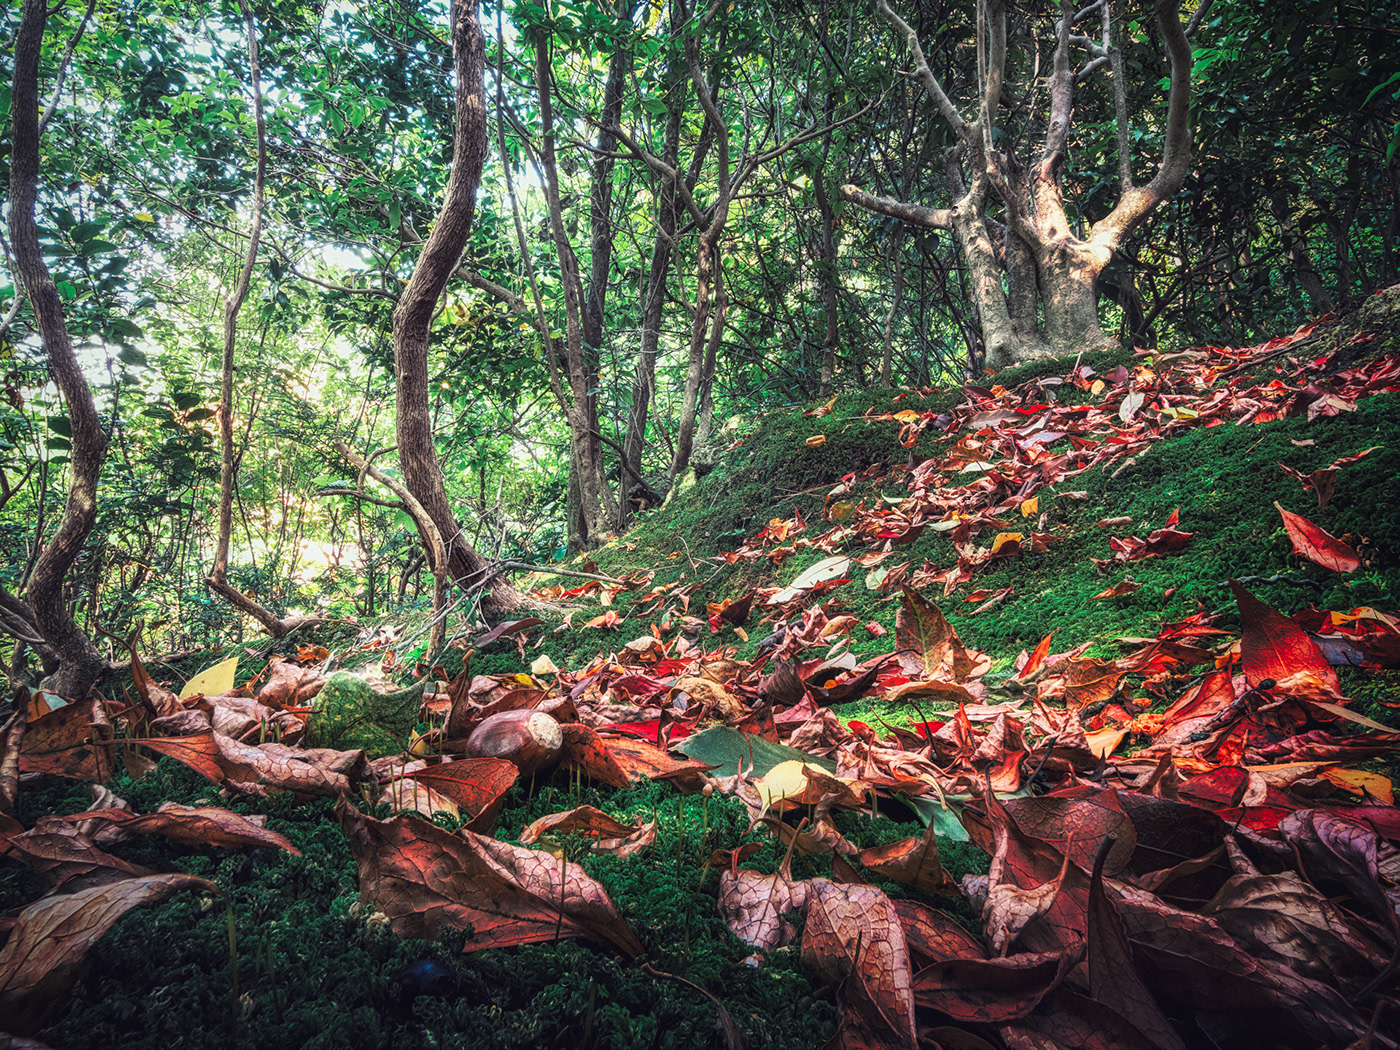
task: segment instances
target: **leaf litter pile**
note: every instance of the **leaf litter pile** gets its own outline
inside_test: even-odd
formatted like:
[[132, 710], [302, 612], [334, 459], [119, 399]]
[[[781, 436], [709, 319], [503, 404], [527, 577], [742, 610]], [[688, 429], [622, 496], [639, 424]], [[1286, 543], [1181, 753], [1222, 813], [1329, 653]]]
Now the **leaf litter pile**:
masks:
[[[85, 954], [130, 909], [188, 890], [218, 896], [215, 882], [133, 865], [110, 850], [140, 835], [214, 847], [296, 850], [258, 816], [172, 803], [142, 815], [103, 786], [119, 767], [138, 778], [162, 755], [194, 770], [231, 797], [330, 797], [357, 864], [361, 901], [399, 937], [429, 939], [456, 927], [468, 952], [576, 939], [714, 1004], [713, 1045], [757, 1045], [750, 1025], [700, 984], [656, 968], [647, 941], [579, 862], [578, 844], [632, 863], [656, 848], [657, 818], [623, 821], [592, 805], [562, 808], [527, 826], [514, 844], [493, 835], [506, 800], [534, 790], [555, 764], [614, 789], [663, 780], [671, 792], [734, 797], [748, 810], [748, 841], [705, 860], [716, 909], [757, 968], [789, 945], [837, 1004], [832, 1047], [1385, 1047], [1396, 1046], [1400, 812], [1374, 760], [1392, 758], [1400, 735], [1351, 706], [1334, 668], [1377, 674], [1400, 667], [1400, 616], [1383, 608], [1307, 609], [1289, 618], [1232, 580], [1237, 630], [1206, 609], [1129, 640], [1116, 660], [1056, 649], [1053, 631], [994, 679], [991, 657], [963, 643], [937, 606], [998, 560], [1047, 551], [1063, 538], [1038, 507], [1038, 490], [1090, 470], [1107, 470], [1186, 427], [1259, 425], [1292, 415], [1319, 422], [1400, 388], [1400, 359], [1388, 354], [1354, 367], [1358, 346], [1298, 360], [1310, 328], [1250, 350], [1204, 350], [1099, 377], [1086, 367], [1012, 390], [968, 388], [966, 402], [949, 412], [867, 414], [898, 425], [901, 445], [937, 432], [945, 452], [886, 474], [908, 492], [900, 501], [855, 501], [853, 475], [829, 492], [820, 535], [800, 516], [771, 522], [724, 559], [777, 564], [800, 549], [831, 554], [791, 582], [691, 613], [686, 586], [654, 587], [645, 572], [625, 583], [654, 618], [651, 629], [575, 671], [538, 659], [526, 674], [461, 676], [425, 691], [421, 718], [431, 726], [401, 755], [302, 746], [324, 676], [307, 660], [274, 660], [256, 680], [234, 689], [232, 663], [174, 695], [149, 677], [133, 651], [133, 685], [122, 702], [34, 693], [0, 733], [0, 847], [7, 863], [30, 866], [45, 894], [0, 922], [0, 1027], [18, 1037], [40, 1031], [78, 977]], [[1112, 519], [1100, 570], [1111, 575], [1142, 559], [1189, 555], [1192, 534], [1175, 513], [1146, 537], [1120, 536]], [[1301, 510], [1277, 509], [1298, 555], [1333, 573], [1357, 572], [1363, 555], [1309, 520]], [[924, 835], [862, 850], [837, 827], [840, 814], [904, 808], [928, 826]], [[90, 809], [18, 821], [22, 785], [41, 776], [93, 782]], [[820, 599], [857, 578], [899, 602], [892, 629], [842, 614]], [[928, 529], [949, 533], [957, 559], [944, 566], [901, 561], [898, 549]], [[750, 662], [701, 646], [708, 636], [762, 622], [770, 632]], [[951, 876], [938, 847], [970, 841], [991, 859], [987, 875]], [[1325, 508], [1339, 472], [1379, 448], [1362, 448], [1297, 481]], [[890, 719], [842, 722], [830, 706], [861, 698], [888, 706]], [[1288, 380], [1245, 382], [1239, 372], [1293, 352]], [[831, 877], [794, 877], [794, 854], [829, 856]], [[786, 855], [772, 873], [745, 866], [769, 837]], [[847, 646], [856, 633], [885, 638], [886, 651], [860, 660]], [[1099, 400], [1062, 407], [1051, 391], [1067, 384]], [[524, 639], [539, 620], [500, 625], [488, 637]], [[961, 596], [986, 610], [1007, 599], [1010, 588]], [[1109, 601], [1136, 589], [1128, 576], [1095, 598]], [[584, 626], [616, 628], [614, 610]], [[608, 589], [595, 581], [568, 596]]]

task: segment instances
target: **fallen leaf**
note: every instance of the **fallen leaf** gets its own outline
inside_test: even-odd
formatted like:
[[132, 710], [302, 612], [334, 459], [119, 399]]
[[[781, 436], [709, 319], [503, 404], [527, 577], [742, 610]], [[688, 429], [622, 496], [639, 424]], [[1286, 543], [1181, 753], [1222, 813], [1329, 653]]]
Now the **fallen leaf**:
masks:
[[188, 681], [178, 695], [178, 699], [182, 702], [197, 694], [208, 696], [220, 696], [229, 692], [234, 688], [235, 676], [239, 660], [236, 654], [197, 674]]
[[1261, 682], [1272, 679], [1281, 693], [1307, 696], [1321, 700], [1335, 700], [1342, 696], [1337, 674], [1318, 648], [1300, 627], [1255, 597], [1233, 578], [1230, 583], [1240, 612], [1242, 625], [1241, 658], [1245, 678], [1250, 688], [1259, 688]]
[[1356, 571], [1361, 565], [1359, 556], [1353, 548], [1301, 516], [1287, 511], [1276, 500], [1274, 505], [1281, 515], [1295, 552], [1316, 564], [1336, 572], [1346, 573]]
[[[918, 1042], [914, 1020], [914, 1001], [908, 947], [897, 913], [887, 896], [876, 887], [835, 883], [818, 877], [808, 883], [802, 944], [802, 961], [822, 981], [836, 987], [844, 1016], [837, 1021], [840, 1027], [853, 1029], [856, 1037], [869, 1032], [871, 1042], [914, 1050]], [[846, 1045], [870, 1045], [849, 1040]]]
[[23, 909], [0, 953], [0, 1011], [6, 1029], [21, 1036], [39, 1030], [77, 979], [78, 968], [90, 948], [125, 914], [135, 907], [159, 901], [181, 890], [201, 890], [217, 896], [221, 893], [216, 883], [185, 874], [153, 874], [62, 895], [45, 897]]
[[361, 900], [374, 903], [389, 919], [391, 928], [402, 938], [432, 939], [445, 924], [471, 930], [464, 951], [552, 941], [581, 936], [616, 948], [631, 958], [643, 954], [644, 948], [615, 909], [605, 890], [576, 864], [563, 862], [547, 853], [501, 842], [464, 829], [455, 836], [421, 819], [402, 815], [383, 822], [362, 814], [342, 798], [335, 807], [358, 864]]

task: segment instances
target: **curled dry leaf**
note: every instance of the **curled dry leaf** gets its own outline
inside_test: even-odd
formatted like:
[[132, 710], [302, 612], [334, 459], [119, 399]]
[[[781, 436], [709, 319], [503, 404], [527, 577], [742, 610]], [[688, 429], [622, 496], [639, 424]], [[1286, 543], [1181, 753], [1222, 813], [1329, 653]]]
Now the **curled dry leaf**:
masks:
[[536, 820], [521, 832], [518, 840], [527, 845], [535, 843], [543, 835], [549, 833], [581, 834], [597, 838], [618, 838], [636, 831], [635, 827], [624, 824], [592, 806], [585, 805], [566, 811], [547, 815]]
[[181, 874], [146, 875], [63, 895], [45, 897], [22, 910], [15, 927], [0, 952], [0, 1013], [8, 1030], [22, 1036], [40, 1028], [58, 1006], [60, 998], [73, 986], [82, 957], [125, 913], [138, 906], [159, 901], [181, 890], [199, 890], [218, 895], [219, 887], [208, 880]]
[[25, 712], [16, 710], [0, 729], [0, 834], [5, 833], [5, 822], [12, 822], [19, 798], [19, 765], [22, 742], [27, 726]]
[[766, 875], [748, 870], [724, 870], [719, 877], [719, 912], [731, 931], [744, 942], [764, 953], [789, 944], [797, 934], [797, 927], [785, 916], [803, 913], [806, 906], [808, 883], [792, 881], [786, 859], [777, 873]]
[[915, 974], [912, 986], [917, 1005], [935, 1009], [957, 1020], [973, 1023], [1006, 1023], [1029, 1015], [1049, 993], [1059, 986], [1085, 955], [1082, 941], [1057, 952], [1019, 954], [1014, 956], [985, 959], [978, 955], [968, 955], [937, 961]]
[[507, 844], [466, 830], [455, 836], [425, 821], [404, 815], [383, 822], [363, 815], [342, 799], [336, 808], [358, 864], [361, 896], [387, 915], [393, 931], [401, 937], [432, 939], [445, 924], [473, 931], [464, 950], [556, 941], [561, 938], [585, 937], [636, 958], [645, 949], [615, 909], [605, 890], [576, 864], [563, 862], [547, 853]]
[[265, 787], [280, 788], [312, 795], [338, 796], [350, 793], [351, 783], [364, 777], [365, 761], [363, 752], [358, 750], [345, 752], [322, 749], [303, 749], [272, 743], [253, 747], [212, 732], [188, 736], [132, 739], [125, 741], [126, 745], [138, 744], [174, 758], [214, 782], [236, 790], [257, 794], [265, 793]]
[[922, 891], [932, 893], [956, 892], [956, 885], [942, 868], [935, 835], [935, 824], [931, 822], [922, 838], [910, 838], [882, 847], [867, 849], [859, 853], [857, 858], [866, 867], [887, 878]]
[[142, 875], [155, 874], [151, 869], [132, 864], [103, 850], [86, 835], [60, 817], [47, 816], [40, 818], [30, 830], [11, 836], [7, 842], [7, 857], [31, 867], [46, 892], [61, 890], [68, 892], [100, 886]]

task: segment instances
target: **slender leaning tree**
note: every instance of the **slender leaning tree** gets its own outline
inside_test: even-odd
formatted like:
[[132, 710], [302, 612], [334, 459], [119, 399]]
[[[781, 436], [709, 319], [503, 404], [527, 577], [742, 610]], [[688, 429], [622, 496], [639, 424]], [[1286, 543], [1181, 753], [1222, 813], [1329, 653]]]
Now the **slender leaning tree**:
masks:
[[[1027, 82], [1008, 89], [1007, 3], [1003, 0], [976, 0], [976, 90], [950, 90], [929, 65], [917, 34], [885, 0], [877, 0], [878, 10], [908, 44], [915, 76], [953, 135], [953, 143], [944, 156], [944, 177], [952, 204], [938, 209], [872, 194], [852, 184], [841, 187], [844, 200], [913, 225], [952, 231], [965, 269], [968, 295], [977, 309], [983, 344], [983, 367], [997, 369], [1036, 358], [1105, 349], [1115, 344], [1098, 321], [1096, 283], [1120, 245], [1165, 201], [1178, 191], [1189, 169], [1192, 138], [1189, 111], [1192, 52], [1180, 16], [1180, 0], [1153, 0], [1154, 21], [1170, 67], [1162, 152], [1156, 173], [1145, 186], [1134, 182], [1127, 72], [1115, 35], [1114, 2], [1097, 0], [1082, 8], [1061, 1], [1054, 36], [1045, 106], [1029, 116], [1044, 132], [1025, 156], [1001, 148], [1016, 139], [997, 126], [1012, 97], [1037, 99], [1038, 60], [1017, 63]], [[1111, 77], [1118, 156], [1118, 200], [1109, 213], [1090, 225], [1067, 211], [1062, 176], [1074, 116], [1076, 88], [1107, 70]], [[960, 96], [976, 100], [968, 118], [953, 99]], [[1210, 3], [1198, 7], [1193, 29]]]
[[[477, 0], [454, 0], [450, 17], [456, 81], [456, 111], [452, 165], [442, 209], [392, 317], [396, 380], [396, 426], [397, 450], [406, 488], [424, 508], [440, 534], [452, 579], [477, 584], [492, 566], [466, 542], [449, 501], [433, 439], [427, 356], [433, 317], [442, 293], [456, 268], [470, 233], [487, 145], [487, 114], [484, 82], [485, 40], [479, 18]], [[505, 611], [523, 604], [526, 598], [501, 577], [496, 578], [484, 604], [489, 612]]]

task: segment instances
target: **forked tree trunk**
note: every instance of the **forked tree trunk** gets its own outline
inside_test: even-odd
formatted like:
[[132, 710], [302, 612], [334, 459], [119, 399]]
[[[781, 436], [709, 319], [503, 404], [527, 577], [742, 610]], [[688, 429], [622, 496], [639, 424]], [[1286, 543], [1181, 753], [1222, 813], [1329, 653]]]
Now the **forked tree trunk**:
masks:
[[12, 128], [9, 228], [16, 265], [32, 307], [53, 378], [66, 402], [71, 424], [70, 485], [60, 525], [44, 545], [30, 576], [25, 597], [34, 625], [58, 661], [58, 669], [44, 680], [44, 687], [65, 697], [83, 697], [109, 666], [73, 618], [64, 591], [64, 579], [77, 560], [96, 521], [98, 480], [108, 441], [97, 414], [91, 391], [76, 358], [58, 290], [42, 256], [35, 218], [39, 164], [40, 121], [39, 70], [48, 5], [45, 0], [24, 0], [15, 46], [11, 112]]
[[[487, 143], [487, 122], [484, 90], [485, 42], [478, 17], [477, 0], [455, 0], [451, 12], [456, 81], [456, 114], [453, 161], [442, 210], [392, 318], [396, 369], [396, 438], [404, 483], [434, 522], [446, 547], [450, 578], [466, 585], [478, 582], [492, 570], [489, 562], [474, 551], [462, 535], [446, 493], [441, 468], [433, 442], [427, 360], [430, 329], [435, 306], [457, 264], [470, 231]], [[482, 605], [491, 613], [509, 611], [525, 603], [525, 597], [502, 577], [495, 578]]]
[[[851, 185], [841, 187], [844, 200], [916, 225], [953, 231], [967, 276], [969, 296], [977, 310], [984, 347], [983, 368], [994, 370], [1036, 358], [1107, 349], [1117, 342], [1100, 328], [1095, 284], [1115, 251], [1151, 212], [1179, 189], [1189, 166], [1191, 137], [1188, 112], [1192, 55], [1174, 0], [1153, 0], [1156, 24], [1169, 56], [1170, 76], [1162, 162], [1152, 181], [1141, 187], [1132, 180], [1124, 62], [1112, 41], [1110, 0], [1096, 0], [1079, 10], [1062, 1], [1052, 62], [1045, 138], [1037, 155], [1025, 158], [1004, 155], [994, 148], [1007, 55], [1005, 0], [977, 0], [978, 108], [971, 119], [964, 118], [928, 64], [915, 32], [882, 0], [876, 6], [909, 46], [916, 77], [958, 140], [946, 163], [952, 206], [936, 209], [877, 196]], [[1068, 222], [1059, 175], [1066, 156], [1076, 82], [1106, 67], [1112, 70], [1119, 159], [1119, 200], [1111, 212], [1081, 235]], [[1098, 15], [1102, 30], [1098, 40], [1075, 28], [1075, 22]], [[993, 197], [1003, 205], [1002, 223], [989, 217], [986, 208]], [[1076, 72], [1070, 60], [1074, 48], [1086, 55], [1085, 64]]]

